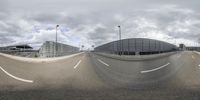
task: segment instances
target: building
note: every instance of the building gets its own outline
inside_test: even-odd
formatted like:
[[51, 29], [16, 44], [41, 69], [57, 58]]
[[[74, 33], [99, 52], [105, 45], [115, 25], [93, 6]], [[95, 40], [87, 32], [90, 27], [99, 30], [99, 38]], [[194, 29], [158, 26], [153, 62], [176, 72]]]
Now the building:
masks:
[[199, 51], [200, 53], [200, 47], [194, 47], [190, 46], [192, 47], [186, 47], [186, 50], [191, 51]]
[[156, 54], [161, 53], [175, 51], [179, 49], [175, 46], [175, 45], [161, 41], [157, 40], [142, 38], [132, 38], [130, 39], [126, 39], [115, 41], [99, 46], [94, 49], [95, 52], [100, 52], [113, 54], [128, 55], [141, 55]]
[[34, 49], [30, 46], [25, 44], [26, 45], [14, 45], [10, 46], [0, 47], [0, 52], [5, 53], [9, 53], [10, 54], [18, 52], [26, 52], [31, 51]]
[[191, 51], [199, 51], [200, 53], [200, 47], [194, 46], [185, 46], [184, 44], [180, 44], [179, 46], [180, 50], [186, 51], [184, 50]]
[[180, 44], [179, 47], [181, 51], [182, 49], [182, 51], [186, 50], [186, 46], [184, 44]]
[[51, 41], [46, 41], [41, 47], [39, 50], [39, 56], [42, 57], [49, 57], [62, 56], [71, 54], [79, 52], [79, 48], [72, 46], [60, 43], [57, 43], [57, 46], [55, 42]]
[[24, 45], [14, 45], [10, 46], [0, 47], [0, 52], [3, 53], [14, 55], [18, 56], [29, 57], [33, 57], [37, 56], [38, 51], [36, 50], [32, 50], [34, 49], [30, 46], [26, 44], [22, 44]]

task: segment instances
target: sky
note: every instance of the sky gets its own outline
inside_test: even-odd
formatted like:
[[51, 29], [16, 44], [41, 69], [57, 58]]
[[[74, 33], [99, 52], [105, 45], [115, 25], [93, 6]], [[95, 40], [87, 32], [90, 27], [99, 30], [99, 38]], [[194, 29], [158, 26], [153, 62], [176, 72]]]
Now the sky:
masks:
[[183, 43], [188, 46], [195, 46], [199, 45], [200, 39], [200, 0], [0, 0], [0, 46], [4, 46], [18, 44], [23, 44], [27, 43], [36, 48], [38, 48], [43, 42], [48, 41], [55, 41], [56, 25], [59, 25], [58, 32], [58, 42], [68, 44], [79, 47], [82, 45], [84, 45], [86, 49], [91, 47], [93, 44], [95, 47], [109, 42], [114, 41], [119, 39], [118, 30], [118, 25], [122, 26], [121, 27], [122, 33], [122, 39], [131, 38], [148, 38], [165, 41], [177, 45]]

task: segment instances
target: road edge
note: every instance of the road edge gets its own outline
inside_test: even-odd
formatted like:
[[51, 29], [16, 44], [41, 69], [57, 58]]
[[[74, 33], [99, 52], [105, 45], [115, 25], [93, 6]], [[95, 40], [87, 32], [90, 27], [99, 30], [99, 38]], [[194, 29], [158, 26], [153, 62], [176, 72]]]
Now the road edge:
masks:
[[2, 53], [0, 53], [0, 57], [1, 56], [14, 60], [26, 62], [35, 63], [39, 63], [50, 62], [54, 62], [60, 60], [66, 59], [80, 55], [84, 53], [85, 52], [82, 52], [78, 53], [65, 56], [52, 58], [30, 58], [15, 56], [11, 55]]

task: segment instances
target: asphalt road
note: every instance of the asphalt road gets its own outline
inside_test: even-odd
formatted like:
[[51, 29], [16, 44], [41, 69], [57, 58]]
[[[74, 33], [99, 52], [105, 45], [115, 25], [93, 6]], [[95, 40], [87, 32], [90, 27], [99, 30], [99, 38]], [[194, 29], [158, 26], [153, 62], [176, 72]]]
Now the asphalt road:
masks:
[[92, 53], [86, 52], [82, 54], [72, 57], [64, 59], [59, 60], [54, 62], [32, 62], [20, 61], [8, 58], [9, 57], [0, 56], [0, 100], [180, 100], [200, 100], [200, 55], [194, 52], [185, 51], [169, 56], [155, 59], [140, 61], [122, 61], [101, 56]]

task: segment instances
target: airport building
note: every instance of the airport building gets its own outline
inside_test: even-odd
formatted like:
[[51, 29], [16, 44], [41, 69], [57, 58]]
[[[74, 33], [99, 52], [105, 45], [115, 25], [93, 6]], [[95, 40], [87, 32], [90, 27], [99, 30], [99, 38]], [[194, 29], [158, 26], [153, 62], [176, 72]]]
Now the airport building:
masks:
[[32, 50], [34, 49], [30, 46], [26, 44], [22, 44], [24, 45], [14, 45], [2, 47], [0, 47], [0, 52], [3, 53], [14, 55], [19, 56], [29, 57], [33, 57], [37, 56], [38, 51], [36, 50]]
[[157, 40], [142, 38], [132, 38], [130, 39], [126, 39], [115, 41], [99, 46], [94, 49], [95, 52], [100, 52], [113, 54], [128, 55], [143, 55], [156, 54], [161, 53], [170, 52], [178, 50], [178, 49], [175, 45], [161, 41]]
[[200, 47], [196, 47], [192, 46], [194, 47], [190, 46], [192, 47], [186, 47], [186, 50], [191, 51], [199, 51], [200, 53]]
[[184, 44], [180, 44], [179, 47], [179, 49], [183, 51], [186, 50], [186, 46]]
[[60, 43], [58, 43], [56, 44], [55, 42], [51, 41], [46, 41], [41, 47], [39, 50], [39, 56], [42, 57], [49, 57], [62, 56], [71, 54], [79, 52], [79, 48], [72, 46]]

